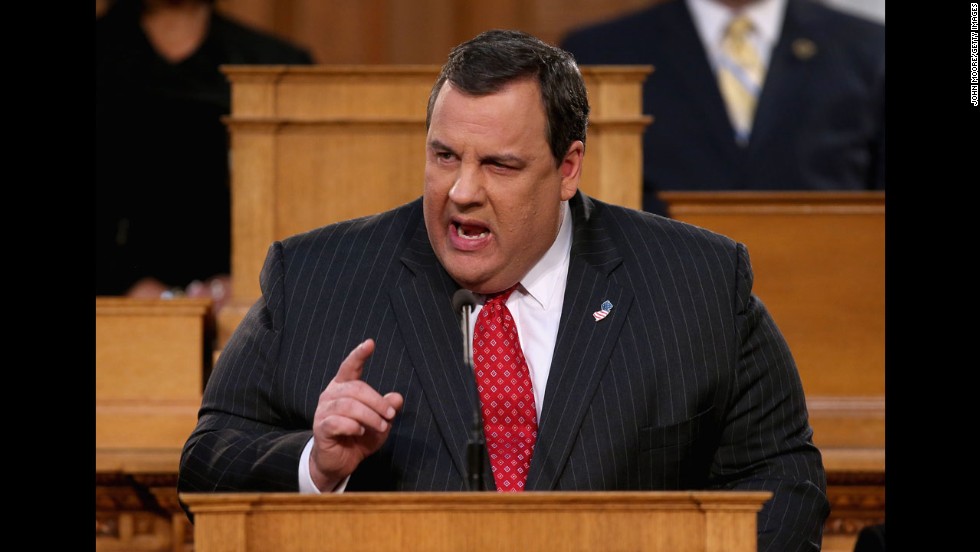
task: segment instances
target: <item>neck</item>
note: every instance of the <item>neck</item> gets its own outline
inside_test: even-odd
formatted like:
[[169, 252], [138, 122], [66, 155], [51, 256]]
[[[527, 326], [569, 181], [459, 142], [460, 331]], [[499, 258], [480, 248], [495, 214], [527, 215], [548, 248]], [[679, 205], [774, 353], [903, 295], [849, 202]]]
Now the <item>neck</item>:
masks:
[[717, 3], [725, 6], [733, 10], [737, 10], [757, 2], [759, 0], [712, 0]]

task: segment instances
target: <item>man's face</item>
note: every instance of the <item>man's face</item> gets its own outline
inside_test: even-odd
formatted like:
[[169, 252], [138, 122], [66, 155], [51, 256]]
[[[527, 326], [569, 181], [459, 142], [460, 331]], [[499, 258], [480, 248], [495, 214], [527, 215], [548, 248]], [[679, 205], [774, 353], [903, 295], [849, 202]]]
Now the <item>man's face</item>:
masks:
[[549, 248], [556, 237], [560, 221], [560, 202], [571, 198], [577, 190], [584, 147], [581, 141], [574, 142], [557, 168], [547, 141], [546, 118], [537, 81], [533, 79], [520, 79], [489, 96], [471, 96], [456, 89], [448, 81], [443, 85], [434, 104], [427, 137], [424, 196], [424, 215], [428, 236], [437, 257], [453, 279], [463, 287], [478, 293], [491, 293], [503, 290], [518, 282]]

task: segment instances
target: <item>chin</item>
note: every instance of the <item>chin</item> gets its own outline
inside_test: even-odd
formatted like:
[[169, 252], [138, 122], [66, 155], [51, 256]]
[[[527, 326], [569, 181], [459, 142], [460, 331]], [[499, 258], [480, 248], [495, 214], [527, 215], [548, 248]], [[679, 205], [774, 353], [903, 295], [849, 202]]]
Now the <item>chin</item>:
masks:
[[474, 271], [447, 268], [447, 271], [453, 279], [462, 287], [471, 291], [482, 294], [498, 290], [488, 289], [488, 277], [478, 272]]
[[474, 276], [456, 271], [447, 270], [452, 278], [463, 288], [479, 293], [485, 293], [482, 290], [484, 280]]
[[440, 262], [453, 279], [462, 287], [471, 291], [482, 294], [497, 292], [507, 288], [515, 282], [506, 282], [506, 275], [502, 275], [501, 270], [507, 268], [507, 263], [503, 262], [493, 266], [489, 259], [479, 258], [455, 251], [447, 251], [445, 255], [440, 258]]

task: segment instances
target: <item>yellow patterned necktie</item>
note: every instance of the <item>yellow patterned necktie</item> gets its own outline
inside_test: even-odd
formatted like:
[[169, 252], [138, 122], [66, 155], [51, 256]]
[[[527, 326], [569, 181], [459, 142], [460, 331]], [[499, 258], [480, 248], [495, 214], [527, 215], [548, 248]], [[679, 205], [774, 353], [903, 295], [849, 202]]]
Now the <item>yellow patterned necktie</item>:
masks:
[[748, 141], [756, 106], [758, 96], [763, 80], [763, 69], [761, 60], [757, 52], [749, 40], [753, 27], [752, 21], [743, 15], [738, 15], [729, 23], [722, 41], [722, 54], [719, 59], [718, 74], [719, 86], [726, 103], [730, 119], [735, 130], [737, 142], [744, 143]]

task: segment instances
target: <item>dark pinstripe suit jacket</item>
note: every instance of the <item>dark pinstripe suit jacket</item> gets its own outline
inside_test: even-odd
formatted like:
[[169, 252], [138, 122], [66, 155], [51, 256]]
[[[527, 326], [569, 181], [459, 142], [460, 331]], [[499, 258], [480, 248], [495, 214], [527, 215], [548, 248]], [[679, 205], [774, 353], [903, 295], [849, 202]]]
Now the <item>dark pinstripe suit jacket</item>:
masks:
[[[746, 249], [727, 238], [679, 222], [593, 200], [580, 193], [571, 200], [574, 236], [561, 322], [527, 486], [529, 490], [728, 489], [771, 490], [776, 494], [759, 515], [761, 549], [788, 550], [816, 548], [828, 510], [821, 456], [812, 443], [800, 379], [786, 343], [762, 304], [751, 294], [752, 276]], [[450, 297], [458, 287], [437, 261], [428, 241], [419, 200], [391, 211], [321, 228], [273, 244], [260, 277], [263, 294], [227, 344], [206, 387], [198, 425], [182, 452], [179, 491], [296, 491], [298, 460], [308, 438], [318, 397], [350, 350], [366, 337], [376, 338], [377, 349], [364, 368], [364, 379], [382, 393], [397, 389], [406, 401], [383, 448], [363, 462], [350, 478], [347, 490], [466, 490], [465, 449], [475, 401], [463, 362], [462, 338]], [[591, 316], [606, 299], [614, 304], [611, 314], [598, 323]], [[493, 488], [489, 467], [483, 479]]]

